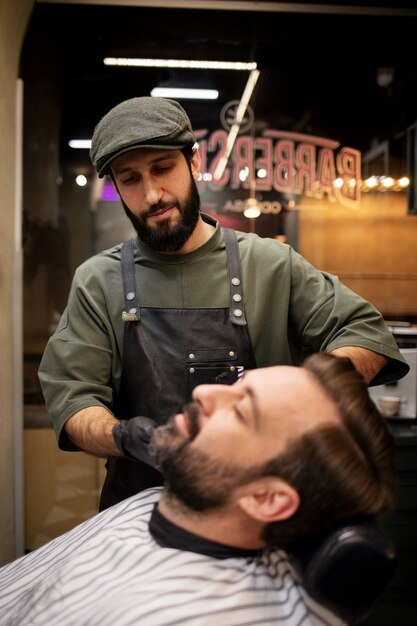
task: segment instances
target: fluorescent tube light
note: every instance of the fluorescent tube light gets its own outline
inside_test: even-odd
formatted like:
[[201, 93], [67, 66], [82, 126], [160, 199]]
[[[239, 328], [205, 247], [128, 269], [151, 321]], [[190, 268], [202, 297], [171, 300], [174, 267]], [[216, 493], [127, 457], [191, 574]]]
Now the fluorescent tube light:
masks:
[[255, 86], [260, 73], [258, 70], [251, 71], [236, 112], [235, 119], [229, 131], [227, 139], [225, 152], [219, 160], [216, 168], [212, 175], [215, 180], [220, 180], [224, 172], [234, 144], [239, 132], [240, 127]]
[[117, 58], [107, 57], [103, 59], [103, 63], [110, 66], [153, 67], [172, 68], [195, 69], [201, 69], [251, 71], [257, 68], [256, 62], [228, 62], [197, 60], [156, 59], [148, 58]]
[[214, 100], [218, 98], [219, 94], [218, 90], [211, 89], [165, 88], [159, 88], [157, 87], [151, 90], [151, 96], [156, 97], [160, 97], [184, 99], [197, 99]]
[[68, 144], [71, 148], [78, 149], [90, 149], [91, 145], [91, 139], [73, 139], [68, 142]]

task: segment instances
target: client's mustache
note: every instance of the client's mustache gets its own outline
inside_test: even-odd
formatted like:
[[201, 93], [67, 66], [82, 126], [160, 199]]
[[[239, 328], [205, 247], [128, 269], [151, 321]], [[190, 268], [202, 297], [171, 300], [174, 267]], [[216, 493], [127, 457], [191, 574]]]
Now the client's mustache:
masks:
[[199, 433], [200, 427], [199, 423], [200, 407], [198, 403], [194, 401], [192, 401], [183, 406], [183, 413], [187, 416], [188, 422], [189, 433], [190, 439], [194, 439], [197, 435]]
[[[165, 425], [161, 425], [156, 427], [150, 439], [148, 451], [154, 462], [154, 466], [162, 469], [163, 465], [166, 460], [172, 453], [172, 442], [174, 436], [174, 442], [178, 434], [173, 415]], [[186, 417], [188, 424], [188, 438], [182, 441], [179, 448], [186, 447], [197, 435], [200, 429], [199, 424], [199, 420], [200, 408], [197, 402], [192, 401], [183, 406], [183, 412]]]

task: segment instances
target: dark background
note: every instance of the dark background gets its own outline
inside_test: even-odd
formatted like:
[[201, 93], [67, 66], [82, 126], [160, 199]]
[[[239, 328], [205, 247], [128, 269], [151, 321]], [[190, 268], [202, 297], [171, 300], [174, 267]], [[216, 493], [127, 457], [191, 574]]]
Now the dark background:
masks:
[[[350, 2], [303, 2], [309, 13], [299, 13], [300, 3], [292, 2], [295, 12], [236, 10], [218, 10], [136, 7], [37, 2], [34, 8], [21, 58], [21, 77], [25, 80], [26, 107], [31, 106], [32, 88], [34, 100], [41, 98], [39, 83], [43, 85], [43, 107], [54, 105], [60, 116], [59, 136], [60, 156], [63, 175], [89, 168], [88, 152], [68, 149], [68, 140], [72, 138], [90, 138], [98, 119], [119, 101], [135, 96], [148, 94], [154, 86], [196, 86], [216, 88], [220, 91], [219, 100], [214, 102], [180, 101], [188, 112], [195, 128], [219, 127], [219, 112], [226, 102], [240, 98], [247, 79], [247, 72], [177, 70], [105, 67], [102, 60], [106, 56], [120, 56], [224, 60], [255, 60], [261, 72], [251, 103], [255, 111], [257, 131], [266, 127], [330, 137], [365, 152], [387, 139], [404, 151], [402, 139], [406, 128], [417, 120], [417, 60], [415, 52], [417, 9], [412, 1], [386, 2]], [[378, 67], [394, 68], [393, 82], [385, 88], [377, 83]], [[283, 4], [263, 2], [273, 9]], [[249, 6], [255, 3], [235, 2], [236, 6]]]

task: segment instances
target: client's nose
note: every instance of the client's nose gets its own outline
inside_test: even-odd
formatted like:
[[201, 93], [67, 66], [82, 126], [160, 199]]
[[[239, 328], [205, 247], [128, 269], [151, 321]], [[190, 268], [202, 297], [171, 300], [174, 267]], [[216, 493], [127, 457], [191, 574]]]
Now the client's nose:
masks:
[[197, 401], [201, 407], [205, 415], [209, 416], [218, 408], [224, 407], [226, 403], [228, 403], [234, 397], [235, 393], [233, 386], [220, 384], [202, 384], [195, 387], [192, 394], [193, 400]]

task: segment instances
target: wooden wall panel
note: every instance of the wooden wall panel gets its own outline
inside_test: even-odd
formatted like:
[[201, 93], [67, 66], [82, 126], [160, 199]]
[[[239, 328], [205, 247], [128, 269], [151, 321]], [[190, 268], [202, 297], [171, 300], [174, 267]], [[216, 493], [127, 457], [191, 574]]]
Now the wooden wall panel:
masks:
[[348, 286], [374, 304], [386, 316], [417, 316], [417, 216], [407, 214], [406, 192], [371, 192], [363, 195], [358, 208], [350, 209], [330, 202], [307, 199], [302, 200], [299, 213], [299, 252], [315, 266], [335, 274]]

